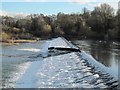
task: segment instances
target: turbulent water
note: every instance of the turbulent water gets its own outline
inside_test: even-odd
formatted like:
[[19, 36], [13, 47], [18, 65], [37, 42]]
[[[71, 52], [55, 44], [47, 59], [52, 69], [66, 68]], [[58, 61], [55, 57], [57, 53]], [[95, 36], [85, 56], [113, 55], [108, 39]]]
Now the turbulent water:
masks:
[[[72, 56], [72, 54], [68, 54], [68, 55], [66, 58], [66, 61], [64, 61], [64, 57], [63, 59], [62, 55], [56, 56], [53, 58], [49, 57], [48, 59], [42, 59], [47, 56], [42, 57], [41, 54], [45, 53], [43, 49], [44, 48], [47, 41], [37, 41], [39, 42], [31, 43], [24, 43], [18, 46], [3, 46], [1, 50], [2, 54], [1, 57], [3, 58], [0, 61], [2, 64], [2, 78], [0, 78], [1, 81], [0, 82], [2, 81], [2, 86], [5, 87], [13, 87], [15, 86], [19, 88], [19, 86], [28, 87], [33, 87], [31, 88], [38, 87], [82, 87], [84, 84], [84, 88], [85, 87], [89, 85], [85, 83], [87, 82], [83, 82], [82, 84], [78, 83], [70, 83], [76, 80], [79, 82], [80, 76], [84, 75], [84, 73], [78, 73], [81, 69], [79, 68], [85, 68], [80, 66], [77, 62], [79, 61], [76, 59], [75, 59], [73, 63], [73, 58], [72, 58], [68, 56]], [[112, 42], [108, 43], [104, 41], [87, 41], [85, 40], [83, 41], [78, 40], [73, 42], [76, 44], [82, 47], [83, 50], [90, 54], [102, 63], [104, 64], [111, 69], [111, 72], [115, 72], [116, 75], [118, 75], [118, 60], [120, 60], [119, 55], [120, 49], [118, 48], [120, 44], [119, 42]], [[37, 73], [37, 75], [39, 78], [40, 79], [36, 78], [32, 79], [32, 78], [34, 75], [34, 73]], [[99, 76], [96, 74], [93, 75], [94, 79], [95, 78]], [[75, 54], [77, 59], [79, 57]], [[23, 77], [22, 76], [25, 72], [26, 73]], [[29, 83], [31, 82], [31, 79], [33, 83]], [[38, 83], [36, 84], [35, 82], [37, 81]], [[105, 86], [104, 84], [100, 86]], [[32, 73], [30, 76], [29, 73]], [[39, 71], [35, 71], [39, 69]], [[22, 80], [21, 81], [21, 76], [22, 78]], [[55, 66], [58, 65], [60, 66]], [[26, 72], [27, 69], [27, 74]], [[92, 87], [94, 86], [89, 86]], [[27, 79], [26, 77], [27, 75]]]
[[107, 67], [111, 69], [111, 73], [112, 72], [116, 75], [120, 75], [120, 69], [119, 65], [120, 59], [120, 42], [118, 41], [112, 41], [96, 40], [74, 40], [73, 43], [79, 47], [87, 53], [91, 55], [98, 61], [105, 65]]
[[18, 46], [3, 46], [2, 49], [2, 62], [1, 60], [2, 64], [2, 86], [5, 87], [13, 87], [14, 84], [16, 80], [18, 80], [20, 77], [30, 65], [31, 63], [34, 59], [33, 57], [39, 54], [39, 53], [43, 46], [46, 41], [38, 41], [40, 42], [30, 43], [24, 43]]

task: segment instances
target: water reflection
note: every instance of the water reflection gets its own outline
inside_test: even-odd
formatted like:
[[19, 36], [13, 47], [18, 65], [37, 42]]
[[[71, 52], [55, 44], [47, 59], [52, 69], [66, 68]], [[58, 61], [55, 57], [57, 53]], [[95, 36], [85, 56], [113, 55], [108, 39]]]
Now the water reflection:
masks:
[[119, 68], [118, 70], [118, 64], [118, 60], [120, 60], [120, 42], [116, 41], [111, 41], [95, 40], [76, 40], [71, 42], [73, 42], [73, 43], [82, 48], [82, 50], [83, 50], [87, 53], [91, 55], [97, 60], [106, 66], [110, 68], [112, 72], [113, 72], [117, 75], [118, 75], [118, 71], [119, 69], [120, 70]]

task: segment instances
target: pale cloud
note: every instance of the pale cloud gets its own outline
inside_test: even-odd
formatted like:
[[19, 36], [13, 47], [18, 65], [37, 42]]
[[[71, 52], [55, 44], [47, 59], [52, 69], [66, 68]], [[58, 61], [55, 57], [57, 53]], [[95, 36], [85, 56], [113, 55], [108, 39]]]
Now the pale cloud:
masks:
[[7, 16], [16, 17], [23, 18], [21, 17], [25, 17], [30, 14], [27, 13], [23, 13], [21, 11], [21, 13], [9, 12], [0, 10], [0, 16]]
[[31, 2], [33, 0], [24, 0], [27, 2]]
[[96, 2], [96, 0], [68, 0], [68, 2], [78, 4], [84, 4], [92, 2]]
[[3, 2], [67, 2], [67, 0], [0, 0]]
[[118, 9], [118, 3], [117, 2], [113, 2], [111, 3], [107, 3], [116, 10]]
[[74, 2], [72, 3], [84, 4], [92, 2], [116, 2], [120, 1], [120, 0], [0, 0], [3, 2], [72, 2], [70, 3]]
[[91, 3], [87, 5], [93, 8], [99, 6], [104, 3], [106, 3], [110, 5], [114, 10], [117, 10], [118, 8], [118, 2], [100, 2], [102, 3], [92, 4]]
[[[119, 7], [118, 6], [117, 4], [120, 0], [68, 0], [66, 1], [71, 3], [78, 4], [90, 4], [93, 5], [91, 3], [94, 2], [94, 3], [98, 3], [99, 6], [100, 4], [101, 3], [107, 3], [114, 7], [115, 8]], [[93, 4], [94, 7], [95, 4]], [[96, 5], [97, 5], [98, 4], [96, 4]], [[116, 5], [117, 5], [117, 6], [116, 7]]]
[[46, 2], [50, 0], [48, 0], [24, 0], [27, 2]]

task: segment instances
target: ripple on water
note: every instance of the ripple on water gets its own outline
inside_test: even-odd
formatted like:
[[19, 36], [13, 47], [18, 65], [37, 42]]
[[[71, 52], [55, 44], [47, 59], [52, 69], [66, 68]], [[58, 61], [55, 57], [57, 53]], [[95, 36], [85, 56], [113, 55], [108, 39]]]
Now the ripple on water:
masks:
[[17, 50], [25, 51], [36, 52], [40, 52], [40, 49], [32, 48], [21, 48], [23, 49], [19, 49]]

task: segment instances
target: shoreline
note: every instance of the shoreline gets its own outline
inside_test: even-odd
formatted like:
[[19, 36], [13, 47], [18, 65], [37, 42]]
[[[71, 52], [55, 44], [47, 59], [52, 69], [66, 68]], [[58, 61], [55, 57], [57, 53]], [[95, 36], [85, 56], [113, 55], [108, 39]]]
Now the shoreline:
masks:
[[0, 42], [0, 46], [7, 46], [16, 45], [20, 45], [20, 43], [32, 43], [37, 41], [39, 40], [7, 40], [9, 41]]

